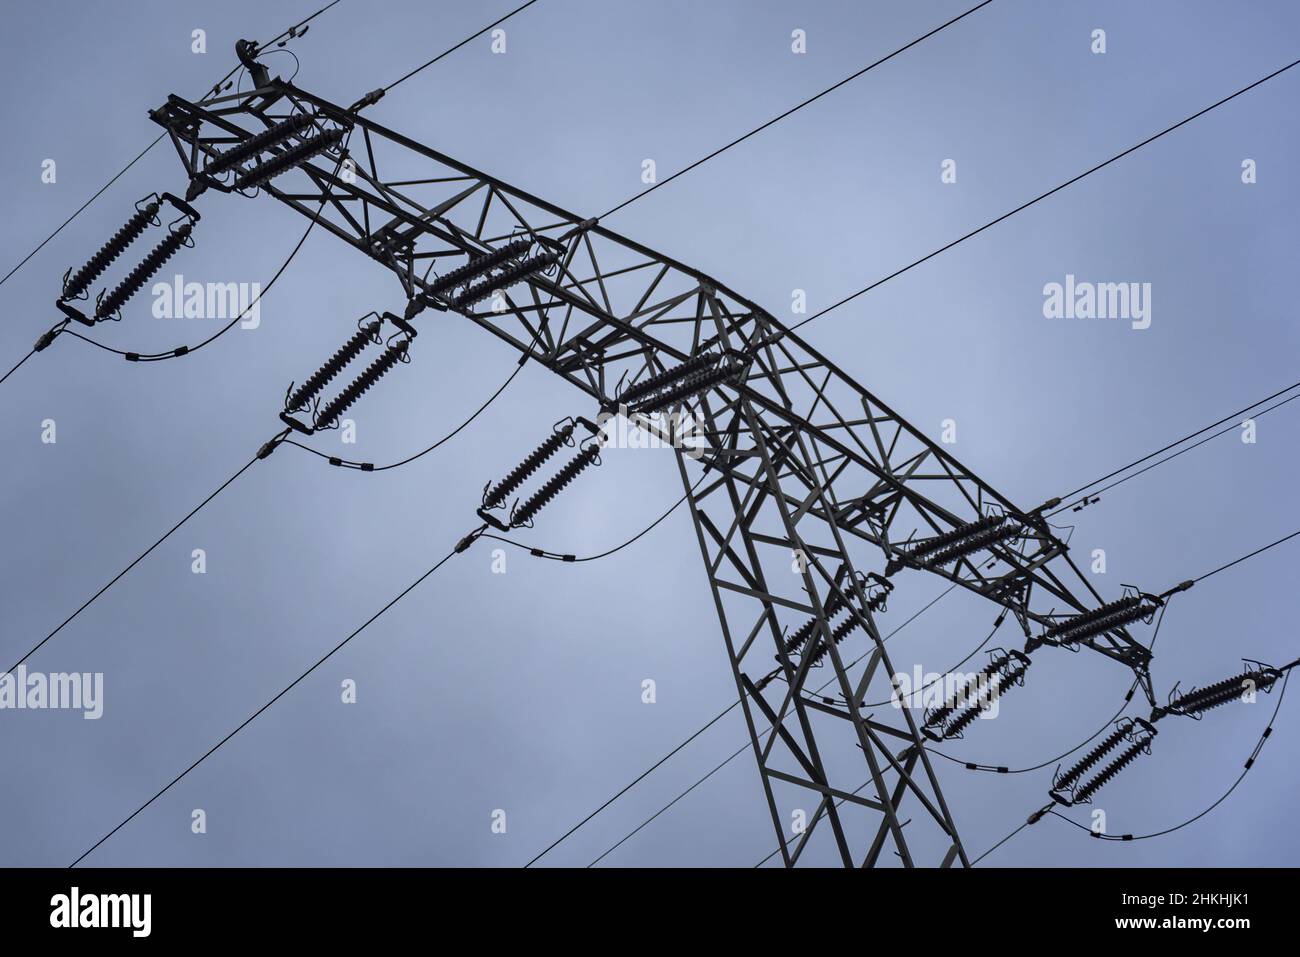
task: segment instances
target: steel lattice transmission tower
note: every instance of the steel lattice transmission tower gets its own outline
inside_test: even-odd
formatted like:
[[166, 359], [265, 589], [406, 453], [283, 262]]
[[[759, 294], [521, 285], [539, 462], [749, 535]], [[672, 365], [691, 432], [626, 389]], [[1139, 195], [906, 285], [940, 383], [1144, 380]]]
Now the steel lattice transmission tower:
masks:
[[[290, 119], [298, 130], [344, 131], [348, 160], [300, 149], [285, 161], [286, 175], [259, 184], [265, 192], [324, 228], [397, 274], [416, 322], [422, 307], [448, 308], [436, 277], [524, 237], [539, 244], [557, 260], [550, 273], [535, 272], [501, 293], [504, 309], [483, 302], [456, 310], [611, 410], [624, 387], [693, 363], [701, 388], [684, 395], [704, 450], [677, 449], [681, 475], [783, 860], [795, 864], [816, 828], [830, 829], [844, 865], [870, 866], [897, 856], [903, 864], [970, 864], [925, 748], [924, 728], [910, 709], [863, 707], [890, 698], [895, 674], [875, 620], [891, 581], [925, 572], [948, 580], [1011, 610], [1031, 649], [1052, 644], [1050, 626], [1098, 612], [1101, 601], [1036, 508], [1028, 513], [1010, 502], [766, 312], [713, 278], [361, 117], [376, 95], [346, 109], [264, 74], [257, 89], [194, 103], [172, 95], [151, 117], [167, 131], [194, 184], [230, 191], [204, 171], [217, 157]], [[1149, 653], [1120, 626], [1075, 641], [1131, 668], [1150, 699]], [[807, 685], [813, 664], [824, 665], [835, 694], [813, 693]], [[806, 809], [808, 827], [797, 839], [787, 838], [786, 816], [795, 806]], [[864, 667], [849, 669], [850, 637], [867, 650]], [[646, 422], [672, 440], [673, 420]], [[273, 160], [293, 147], [273, 145], [261, 150]]]

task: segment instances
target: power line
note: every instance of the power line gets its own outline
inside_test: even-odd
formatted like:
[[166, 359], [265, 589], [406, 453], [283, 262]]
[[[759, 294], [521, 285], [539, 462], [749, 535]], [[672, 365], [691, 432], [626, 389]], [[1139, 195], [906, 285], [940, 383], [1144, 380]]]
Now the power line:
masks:
[[165, 132], [161, 134], [97, 191], [70, 216], [66, 219], [48, 236], [12, 268], [0, 280], [0, 286], [9, 279], [86, 209], [90, 205], [119, 179], [131, 169], [166, 136]]
[[[1052, 517], [1068, 509], [1078, 510], [1088, 504], [1095, 502], [1096, 498], [1109, 491], [1160, 466], [1217, 438], [1237, 430], [1238, 426], [1234, 424], [1218, 432], [1213, 433], [1182, 449], [1152, 463], [1137, 471], [1088, 493], [1082, 498], [1047, 513], [1047, 517]], [[1300, 394], [1292, 396], [1254, 414], [1252, 418], [1258, 418], [1285, 405], [1300, 398]]]
[[577, 823], [523, 866], [529, 868], [620, 797], [679, 752], [724, 717], [740, 703], [739, 698], [696, 731]]
[[242, 475], [257, 461], [258, 457], [254, 456], [234, 474], [220, 485], [201, 502], [79, 607], [51, 632], [42, 639], [9, 668], [8, 672], [12, 672], [71, 622], [175, 532]]
[[1300, 529], [1292, 533], [1225, 564], [1192, 580], [1198, 583], [1207, 579], [1290, 540], [1300, 536]]
[[287, 29], [271, 40], [259, 45], [259, 49], [264, 49], [286, 38], [292, 38], [301, 35], [301, 29], [309, 24], [315, 19], [342, 1], [340, 0], [334, 0], [322, 7], [305, 19]]
[[628, 840], [696, 789], [742, 753], [752, 746], [747, 742], [735, 752], [650, 816], [639, 824], [631, 831], [589, 863], [585, 867], [592, 868]]
[[206, 752], [79, 856], [69, 867], [75, 867], [90, 854], [164, 794], [243, 729], [252, 722], [398, 602], [444, 565], [458, 550], [453, 549], [385, 605], [358, 628], [336, 645]]
[[32, 356], [36, 354], [37, 349], [33, 348], [25, 355], [7, 372], [0, 379], [0, 384], [7, 380], [10, 376], [25, 364]]
[[1030, 825], [1031, 821], [1027, 819], [1005, 837], [977, 857], [971, 862], [972, 868], [985, 858], [1001, 847]]
[[836, 83], [724, 145], [663, 180], [636, 194], [607, 211], [599, 219], [605, 219], [643, 197], [719, 155], [872, 70], [993, 2], [993, 0], [984, 1], [929, 31]]
[[452, 53], [493, 28], [533, 5], [538, 0], [526, 0], [528, 1], [448, 49], [439, 54], [395, 81], [382, 88], [385, 93]]
[[[1221, 418], [1198, 430], [1170, 443], [1061, 496], [1063, 501], [1071, 499], [1077, 495], [1156, 457], [1227, 422], [1236, 420], [1258, 406], [1277, 398], [1300, 387], [1300, 380], [1235, 412]], [[1291, 397], [1263, 412], [1271, 411], [1300, 396]], [[1067, 502], [1064, 506], [1048, 514], [1053, 515], [1068, 508], [1072, 503]], [[1127, 478], [1106, 487], [1110, 489], [1127, 480]], [[1198, 443], [1190, 448], [1194, 448], [1203, 443]], [[1208, 438], [1214, 438], [1222, 432]]]
[[1151, 143], [1293, 68], [1300, 63], [1298, 59], [1206, 107], [1030, 200], [882, 278], [877, 280], [790, 327], [788, 331], [794, 331], [863, 295], [1028, 208]]

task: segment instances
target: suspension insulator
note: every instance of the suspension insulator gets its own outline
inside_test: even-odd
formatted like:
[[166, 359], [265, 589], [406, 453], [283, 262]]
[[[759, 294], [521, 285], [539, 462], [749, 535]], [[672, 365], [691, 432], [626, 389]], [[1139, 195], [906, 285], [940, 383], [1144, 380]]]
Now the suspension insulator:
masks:
[[442, 294], [475, 279], [504, 262], [525, 253], [532, 246], [532, 240], [527, 238], [516, 240], [473, 260], [437, 278], [429, 284], [428, 291], [433, 294]]
[[1006, 521], [1006, 515], [1002, 513], [992, 513], [972, 522], [961, 525], [917, 544], [906, 550], [904, 554], [908, 559], [918, 562], [934, 552], [980, 532], [999, 527]]
[[548, 268], [558, 260], [558, 253], [552, 249], [525, 259], [472, 285], [452, 300], [454, 306], [458, 309], [464, 309], [480, 301], [498, 290], [510, 287], [530, 276]]
[[1130, 595], [1103, 605], [1095, 609], [1054, 624], [1045, 630], [1043, 637], [1063, 643], [1074, 643], [1115, 629], [1138, 620], [1147, 619], [1161, 604], [1159, 599], [1149, 595]]
[[187, 222], [171, 232], [110, 292], [100, 298], [96, 305], [94, 316], [96, 321], [101, 321], [116, 314], [125, 303], [140, 290], [157, 271], [186, 243], [192, 232], [192, 224]]
[[994, 675], [1000, 672], [1009, 659], [1005, 655], [993, 658], [974, 678], [973, 682], [969, 681], [959, 689], [955, 689], [944, 704], [932, 710], [925, 718], [924, 725], [933, 728], [941, 727], [960, 706], [965, 699], [969, 688], [973, 685], [978, 688], [985, 687], [992, 679]]
[[569, 441], [576, 427], [576, 422], [568, 422], [560, 429], [554, 432], [498, 484], [485, 494], [482, 506], [487, 509], [494, 509], [503, 505], [508, 497], [515, 491], [547, 460]]
[[959, 559], [1003, 541], [1017, 537], [1020, 533], [1020, 529], [1014, 525], [1003, 526], [984, 530], [929, 555], [921, 564], [928, 570], [941, 568]]
[[620, 397], [621, 402], [629, 403], [655, 393], [689, 375], [702, 370], [714, 367], [723, 358], [721, 353], [707, 352], [696, 356], [674, 367], [665, 370], [629, 387]]
[[[784, 650], [787, 655], [795, 653], [813, 635], [818, 625], [818, 619], [814, 617], [807, 620], [795, 631], [788, 635], [784, 643]], [[866, 605], [867, 610], [873, 613], [883, 609], [893, 586], [887, 581], [871, 573], [881, 587], [880, 591], [873, 595], [868, 594]], [[839, 591], [831, 591], [823, 605], [823, 614], [827, 622], [831, 621], [847, 606]], [[869, 584], [867, 588], [874, 587]]]
[[[818, 620], [815, 616], [804, 622], [800, 627], [786, 638], [784, 649], [787, 655], [794, 653], [804, 644], [818, 626]], [[843, 600], [838, 592], [831, 591], [823, 605], [823, 613], [826, 620], [830, 622], [845, 606]]]
[[1270, 668], [1251, 669], [1238, 675], [1192, 691], [1171, 701], [1167, 707], [1167, 711], [1188, 716], [1196, 716], [1241, 698], [1247, 691], [1267, 691], [1281, 676], [1281, 672]]
[[160, 209], [160, 203], [155, 200], [138, 210], [78, 271], [65, 281], [61, 299], [73, 299], [82, 295], [120, 254], [145, 231]]
[[286, 409], [291, 412], [303, 410], [314, 397], [340, 372], [363, 351], [368, 343], [372, 342], [381, 325], [381, 321], [376, 320], [361, 327], [313, 374], [296, 389], [292, 393], [286, 401]]
[[980, 714], [1012, 688], [1020, 684], [1027, 670], [1028, 661], [1018, 664], [1005, 673], [996, 676], [977, 697], [976, 702], [968, 707], [966, 711], [945, 727], [943, 733], [944, 737], [959, 736]]
[[242, 142], [212, 158], [206, 167], [205, 172], [214, 175], [225, 172], [247, 159], [278, 144], [289, 137], [302, 131], [312, 124], [313, 117], [304, 113], [298, 113], [279, 123], [250, 137]]
[[601, 448], [599, 442], [592, 442], [572, 459], [530, 498], [515, 510], [511, 517], [511, 526], [518, 527], [528, 525], [536, 515], [582, 472], [597, 461]]
[[311, 158], [337, 145], [341, 140], [345, 132], [342, 127], [306, 138], [266, 161], [238, 175], [233, 185], [236, 190], [262, 185], [277, 176], [305, 162]]
[[[833, 644], [839, 645], [860, 623], [856, 615], [852, 614], [831, 631], [830, 637]], [[811, 655], [808, 667], [816, 667], [829, 652], [830, 644], [822, 641]]]
[[680, 382], [661, 393], [646, 399], [630, 409], [631, 413], [652, 413], [663, 409], [685, 399], [719, 385], [733, 381], [741, 374], [742, 367], [739, 362], [729, 357], [715, 367], [702, 369], [684, 377]]
[[[928, 716], [922, 731], [934, 740], [960, 736], [965, 729], [983, 712], [1012, 688], [1020, 684], [1032, 660], [1024, 655], [1015, 651], [996, 659], [981, 672], [986, 680], [974, 682], [975, 694], [962, 708], [955, 718], [950, 717], [958, 702], [958, 698], [949, 699], [952, 705], [942, 717]], [[973, 685], [968, 683], [961, 697], [969, 697], [965, 694]], [[1014, 659], [1015, 665], [1007, 667]]]
[[1056, 777], [1053, 782], [1053, 790], [1065, 790], [1070, 788], [1089, 770], [1124, 740], [1132, 727], [1131, 723], [1120, 724], [1120, 726], [1070, 768]]
[[1074, 792], [1073, 803], [1085, 803], [1099, 790], [1148, 749], [1153, 735], [1147, 735], [1138, 739], [1095, 776]]
[[383, 376], [403, 360], [408, 351], [409, 341], [403, 338], [395, 344], [386, 347], [383, 354], [372, 362], [367, 368], [317, 414], [314, 420], [316, 428], [328, 427]]

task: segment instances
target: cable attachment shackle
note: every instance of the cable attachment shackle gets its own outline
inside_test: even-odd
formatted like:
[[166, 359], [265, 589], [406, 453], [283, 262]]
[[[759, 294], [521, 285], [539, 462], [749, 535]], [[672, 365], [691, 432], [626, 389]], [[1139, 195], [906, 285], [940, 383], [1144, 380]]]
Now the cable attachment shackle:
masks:
[[1027, 655], [1015, 650], [996, 649], [990, 653], [990, 663], [959, 689], [955, 689], [942, 706], [933, 709], [926, 714], [921, 730], [930, 740], [937, 741], [962, 736], [965, 729], [978, 717], [987, 711], [1010, 689], [1021, 684], [1032, 661]]
[[399, 364], [409, 362], [408, 350], [411, 338], [402, 332], [388, 340], [383, 353], [334, 398], [315, 414], [313, 420], [315, 430], [334, 428], [340, 415], [348, 409], [380, 379]]
[[563, 446], [573, 446], [574, 442], [572, 437], [578, 423], [570, 417], [556, 424], [552, 433], [531, 453], [493, 488], [491, 481], [484, 488], [482, 503], [482, 509], [493, 510], [504, 507], [506, 501], [541, 465], [555, 454]]
[[61, 299], [66, 301], [85, 297], [89, 288], [110, 265], [151, 225], [161, 225], [157, 215], [161, 207], [161, 199], [155, 194], [150, 194], [136, 203], [136, 211], [120, 229], [74, 274], [70, 268], [64, 277]]
[[120, 319], [120, 310], [182, 247], [193, 247], [192, 231], [196, 219], [186, 212], [181, 219], [174, 222], [166, 237], [154, 247], [146, 257], [110, 292], [102, 292], [97, 299], [93, 317], [96, 322], [112, 319]]
[[[377, 313], [372, 312], [358, 320], [358, 328], [321, 367], [296, 388], [291, 385], [285, 401], [285, 413], [308, 411], [310, 403], [322, 390], [331, 381], [370, 344], [380, 344], [379, 331], [382, 326], [382, 320]], [[373, 316], [373, 321], [366, 322]]]

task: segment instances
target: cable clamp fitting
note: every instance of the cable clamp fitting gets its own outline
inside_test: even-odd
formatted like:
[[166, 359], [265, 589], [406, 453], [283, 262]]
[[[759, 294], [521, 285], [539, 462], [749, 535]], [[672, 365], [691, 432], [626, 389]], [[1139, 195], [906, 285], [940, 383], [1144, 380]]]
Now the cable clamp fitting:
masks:
[[474, 543], [484, 532], [488, 526], [483, 525], [469, 533], [457, 543], [454, 550], [457, 554], [462, 553], [469, 549]]
[[64, 322], [59, 322], [46, 331], [37, 341], [34, 347], [34, 352], [40, 352], [47, 348], [64, 329], [68, 323]]
[[260, 460], [268, 458], [285, 439], [291, 430], [287, 429], [270, 439], [259, 448], [256, 458]]
[[375, 103], [382, 99], [386, 92], [382, 87], [366, 94], [350, 107], [348, 113], [355, 113], [362, 109]]

